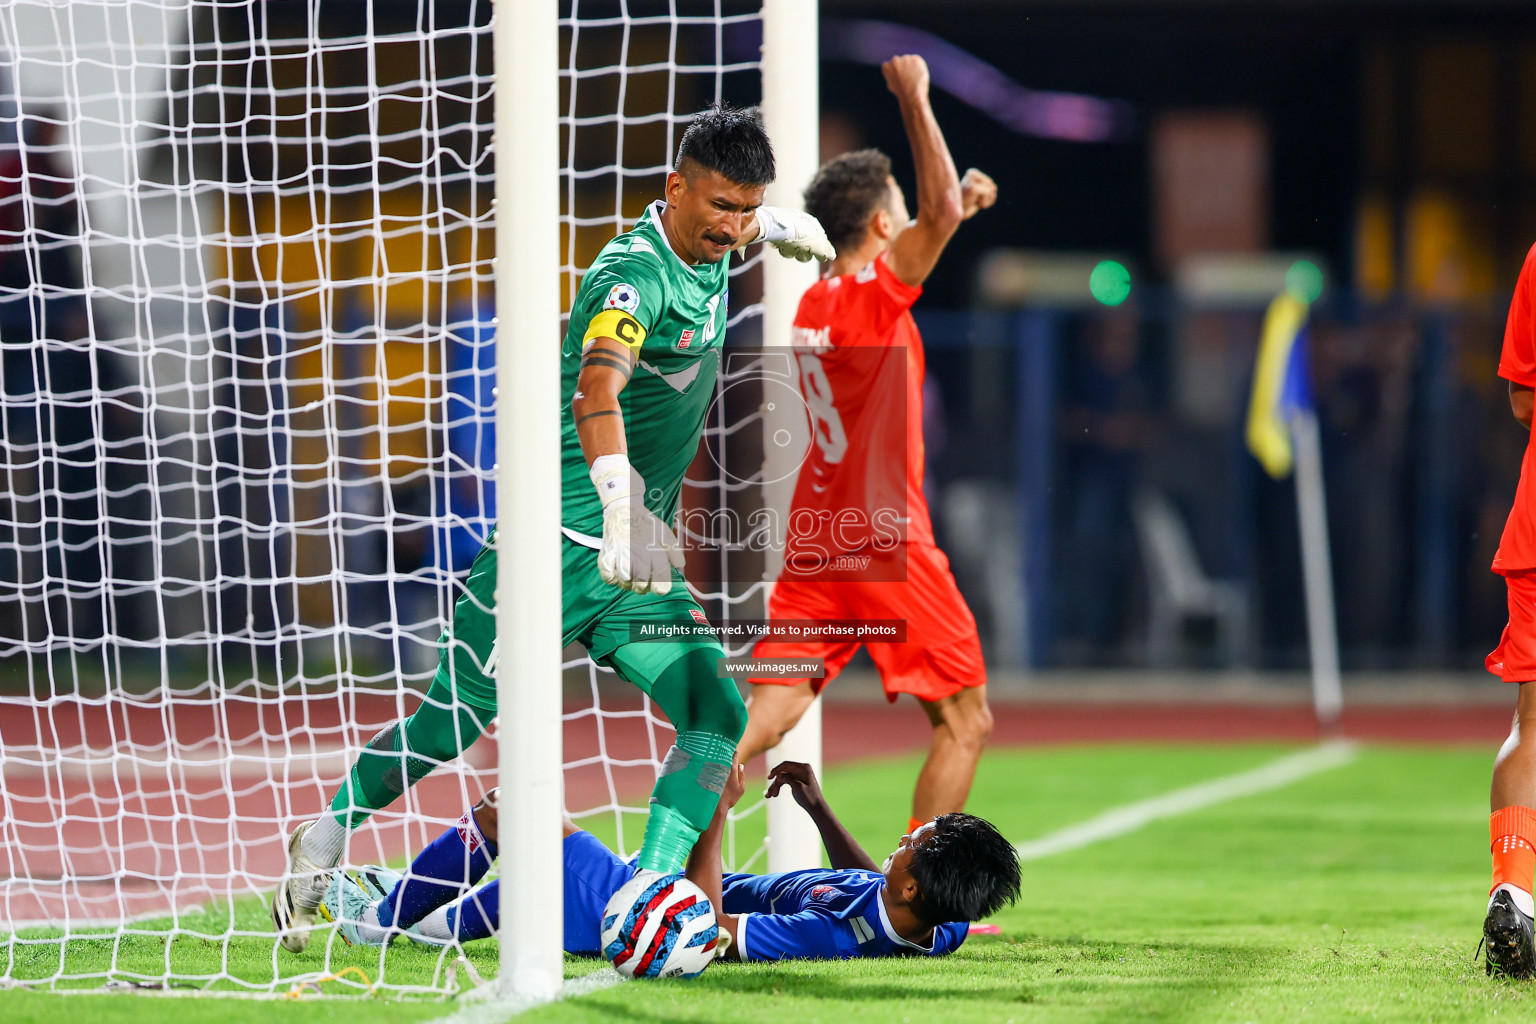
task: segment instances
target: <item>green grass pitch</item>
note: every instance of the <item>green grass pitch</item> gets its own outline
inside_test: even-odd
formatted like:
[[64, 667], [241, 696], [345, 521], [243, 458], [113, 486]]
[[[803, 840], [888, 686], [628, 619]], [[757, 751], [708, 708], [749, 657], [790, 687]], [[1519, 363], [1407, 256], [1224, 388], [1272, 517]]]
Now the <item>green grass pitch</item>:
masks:
[[[1487, 882], [1486, 789], [1492, 750], [1368, 748], [1352, 763], [1275, 790], [1151, 824], [1140, 831], [1025, 864], [1022, 903], [997, 918], [1003, 937], [973, 939], [950, 959], [715, 966], [697, 982], [622, 985], [529, 1012], [522, 1021], [745, 1022], [943, 1024], [949, 1022], [1461, 1020], [1531, 1017], [1536, 1011], [1533, 986], [1485, 977], [1475, 955]], [[1265, 763], [1285, 753], [1284, 747], [1107, 746], [991, 752], [985, 760], [971, 806], [1019, 841], [1039, 836], [1120, 805]], [[446, 1016], [453, 1004], [367, 996], [348, 1000], [267, 1000], [59, 994], [13, 990], [0, 993], [0, 1020], [199, 1024], [228, 1021], [416, 1021]], [[168, 962], [180, 973], [213, 976], [226, 973], [260, 983], [321, 967], [326, 934], [302, 957], [274, 951], [270, 938], [131, 938], [0, 948], [15, 977], [47, 977], [66, 955], [68, 970], [159, 976]], [[903, 759], [839, 767], [828, 773], [826, 792], [877, 860], [900, 833], [917, 761]], [[389, 981], [429, 983], [437, 956], [400, 944], [382, 961]], [[381, 953], [332, 944], [329, 969], [356, 967], [377, 979]], [[258, 932], [266, 926], [263, 908], [252, 899], [233, 909], [239, 926]], [[494, 971], [494, 943], [470, 949], [482, 972]], [[598, 965], [570, 958], [568, 975], [584, 974]]]

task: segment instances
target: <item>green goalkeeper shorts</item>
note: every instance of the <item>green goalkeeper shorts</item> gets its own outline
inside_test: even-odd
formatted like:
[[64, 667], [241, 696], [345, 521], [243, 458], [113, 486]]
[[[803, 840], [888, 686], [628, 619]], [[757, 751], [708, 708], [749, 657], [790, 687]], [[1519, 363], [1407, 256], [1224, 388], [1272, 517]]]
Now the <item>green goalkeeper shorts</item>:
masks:
[[[637, 594], [603, 582], [597, 568], [598, 551], [576, 543], [562, 535], [562, 646], [579, 641], [598, 663], [607, 665], [612, 654], [621, 647], [632, 645], [625, 653], [626, 679], [648, 693], [662, 672], [691, 649], [705, 649], [723, 658], [723, 650], [707, 629], [707, 620], [677, 570], [673, 570], [673, 587], [667, 595]], [[481, 710], [496, 711], [496, 633], [493, 598], [497, 579], [496, 535], [494, 531], [473, 562], [465, 590], [457, 602], [450, 627], [440, 638], [441, 655], [434, 686], [447, 686], [459, 700]]]

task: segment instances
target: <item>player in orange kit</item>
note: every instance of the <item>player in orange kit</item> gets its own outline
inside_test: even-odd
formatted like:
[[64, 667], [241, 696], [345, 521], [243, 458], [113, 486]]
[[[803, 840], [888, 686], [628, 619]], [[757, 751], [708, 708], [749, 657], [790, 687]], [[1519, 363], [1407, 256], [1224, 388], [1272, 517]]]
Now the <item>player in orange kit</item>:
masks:
[[[912, 222], [886, 156], [872, 149], [846, 154], [825, 164], [805, 193], [805, 208], [822, 222], [840, 255], [801, 299], [793, 330], [803, 394], [814, 421], [812, 447], [801, 467], [788, 524], [784, 569], [770, 599], [769, 614], [774, 623], [897, 620], [905, 622], [905, 643], [869, 643], [889, 701], [906, 692], [918, 698], [933, 724], [933, 740], [914, 795], [910, 828], [963, 808], [993, 722], [986, 698], [985, 671], [974, 619], [959, 592], [945, 556], [936, 545], [923, 492], [922, 390], [925, 352], [910, 309], [959, 223], [995, 202], [996, 185], [974, 168], [961, 180], [928, 102], [928, 68], [921, 56], [896, 56], [881, 68], [899, 102], [918, 178], [918, 215]], [[736, 755], [740, 763], [776, 745], [862, 644], [858, 638], [842, 636], [807, 640], [759, 642], [753, 656], [825, 660], [826, 679], [753, 679], [748, 725]]]
[[[1490, 833], [1493, 863], [1492, 886], [1484, 928], [1487, 970], [1521, 978], [1536, 975], [1536, 950], [1533, 946], [1533, 876], [1536, 872], [1536, 492], [1536, 448], [1527, 443], [1516, 495], [1492, 568], [1507, 580], [1508, 621], [1497, 648], [1486, 659], [1487, 670], [1518, 686], [1517, 709], [1510, 734], [1498, 753], [1492, 775]], [[1514, 418], [1530, 430], [1536, 379], [1536, 249], [1525, 257], [1508, 316], [1498, 375], [1506, 379]]]

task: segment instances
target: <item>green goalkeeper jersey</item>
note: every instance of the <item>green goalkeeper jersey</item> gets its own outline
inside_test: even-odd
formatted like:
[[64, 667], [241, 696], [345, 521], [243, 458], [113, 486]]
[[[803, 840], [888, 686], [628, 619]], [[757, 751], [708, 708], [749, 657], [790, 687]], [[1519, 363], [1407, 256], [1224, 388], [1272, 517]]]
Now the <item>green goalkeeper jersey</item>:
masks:
[[584, 276], [575, 300], [562, 347], [562, 531], [573, 540], [595, 548], [602, 542], [602, 507], [580, 445], [571, 408], [585, 342], [601, 336], [616, 338], [633, 351], [637, 360], [633, 376], [619, 396], [631, 465], [646, 482], [645, 505], [669, 525], [676, 513], [684, 475], [695, 456], [715, 388], [727, 316], [728, 256], [715, 264], [687, 265], [669, 246], [659, 217], [665, 202], [656, 201], [636, 225], [607, 244]]

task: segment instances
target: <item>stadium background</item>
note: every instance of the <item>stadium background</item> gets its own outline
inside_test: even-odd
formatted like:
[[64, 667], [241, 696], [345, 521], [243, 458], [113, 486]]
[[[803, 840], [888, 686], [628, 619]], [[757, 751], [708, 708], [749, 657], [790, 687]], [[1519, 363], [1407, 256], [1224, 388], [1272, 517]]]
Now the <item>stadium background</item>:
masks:
[[[899, 118], [860, 42], [896, 26], [922, 31], [994, 67], [1025, 90], [1055, 90], [1105, 102], [1114, 127], [1101, 142], [1042, 137], [1072, 126], [1008, 127], [1009, 112], [935, 90], [935, 107], [960, 165], [984, 168], [1000, 182], [1000, 206], [963, 228], [918, 305], [930, 369], [929, 490], [939, 537], [978, 616], [1001, 710], [998, 743], [1311, 739], [1293, 485], [1268, 479], [1243, 446], [1242, 427], [1262, 309], [1286, 270], [1306, 260], [1324, 273], [1311, 342], [1323, 436], [1348, 733], [1364, 739], [1481, 744], [1489, 755], [1504, 730], [1511, 696], [1479, 668], [1504, 619], [1502, 583], [1488, 571], [1527, 437], [1510, 419], [1495, 368], [1509, 290], [1536, 227], [1536, 10], [1505, 3], [950, 3], [822, 1], [823, 156], [869, 144], [891, 153], [909, 196], [913, 187]], [[0, 565], [0, 685], [15, 693], [58, 678], [21, 649], [44, 629], [89, 652], [106, 631], [153, 637], [153, 596], [128, 587], [102, 602], [37, 586], [42, 578], [76, 581], [84, 593], [100, 578], [83, 519], [63, 525], [53, 563]], [[158, 678], [161, 657], [172, 659], [172, 679], [197, 679], [207, 658], [259, 665], [274, 656], [262, 630], [339, 619], [333, 592], [320, 588], [276, 600], [256, 586], [228, 586], [217, 609], [169, 606], [189, 622], [254, 623], [202, 648], [119, 651], [125, 680]], [[298, 297], [268, 319], [233, 324], [230, 354], [261, 355], [324, 317], [355, 326], [395, 314], [408, 326], [440, 296], [359, 289], [355, 295]], [[881, 709], [866, 671], [836, 687], [826, 729], [831, 759], [920, 748], [927, 732], [913, 708]], [[135, 453], [156, 449], [144, 409], [125, 408], [101, 426], [59, 408], [51, 443], [109, 447], [128, 487]], [[345, 595], [359, 671], [387, 685], [397, 647], [367, 648], [369, 630], [415, 596], [366, 582]], [[364, 575], [392, 559], [424, 558], [432, 545], [361, 519], [342, 550], [317, 546], [302, 557], [341, 559]], [[302, 237], [317, 225], [310, 207], [229, 207], [231, 231]], [[117, 509], [113, 572], [125, 579], [150, 562], [149, 507]], [[1218, 582], [1219, 609], [1154, 624], [1149, 609], [1191, 574]], [[230, 253], [252, 283], [315, 274], [298, 254], [255, 245]], [[345, 197], [327, 207], [338, 258], [364, 264], [376, 255], [345, 228], [389, 211], [350, 211]], [[392, 423], [419, 422], [421, 452], [453, 451], [417, 395], [391, 391]], [[32, 370], [17, 367], [29, 331], [11, 308], [4, 316], [7, 396], [26, 395]], [[1111, 307], [1086, 287], [1087, 269], [1107, 259], [1129, 268], [1130, 297]], [[417, 4], [326, 4], [340, 32], [368, 8], [381, 27], [415, 18]], [[408, 379], [428, 356], [407, 337], [391, 343], [384, 380]], [[232, 578], [265, 555], [242, 538], [209, 540]], [[134, 371], [106, 346], [60, 358], [86, 360], [100, 380], [131, 380]], [[475, 274], [460, 282], [465, 335], [484, 330], [481, 285]], [[1156, 551], [1150, 508], [1172, 509], [1176, 555]], [[404, 648], [411, 672], [423, 675], [437, 620], [426, 606], [419, 648]], [[233, 472], [211, 483], [246, 508], [260, 495]], [[472, 216], [457, 236], [471, 263], [490, 255]], [[580, 266], [608, 236], [597, 225], [569, 242]], [[272, 174], [311, 145], [297, 132], [272, 152]], [[273, 396], [235, 384], [231, 407], [259, 411]], [[395, 267], [419, 247], [408, 231], [386, 240]], [[220, 463], [256, 469], [273, 451], [257, 445]], [[6, 500], [22, 510], [38, 495], [16, 474]], [[218, 142], [192, 139], [199, 159], [219, 164]], [[134, 326], [108, 307], [97, 318], [127, 335]], [[420, 198], [396, 195], [403, 221], [421, 213]], [[1223, 217], [1202, 220], [1191, 209], [1220, 201]], [[167, 120], [187, 127], [197, 118], [172, 103]], [[727, 41], [741, 54], [756, 46], [750, 31]], [[338, 62], [333, 85], [363, 72]], [[414, 507], [407, 482], [391, 502], [405, 508]], [[625, 144], [654, 145], [641, 128]]]
[[[901, 126], [860, 46], [893, 24], [928, 32], [1029, 90], [1058, 90], [1114, 103], [1115, 127], [1106, 141], [1064, 141], [1049, 122], [1023, 128], [1008, 95], [968, 103], [937, 87], [934, 101], [962, 162], [989, 170], [1002, 187], [999, 208], [967, 225], [930, 282], [919, 313], [930, 355], [929, 492], [940, 536], [980, 620], [990, 665], [1002, 670], [1081, 668], [1304, 669], [1306, 652], [1291, 483], [1270, 481], [1243, 449], [1241, 429], [1266, 280], [1261, 259], [1315, 261], [1328, 282], [1314, 315], [1315, 380], [1323, 432], [1341, 649], [1345, 670], [1472, 672], [1495, 639], [1504, 611], [1500, 581], [1486, 571], [1511, 494], [1524, 437], [1510, 429], [1495, 365], [1507, 294], [1536, 227], [1536, 55], [1532, 14], [1508, 4], [1074, 4], [884, 4], [830, 0], [823, 8], [823, 157], [864, 144], [887, 150], [911, 190]], [[342, 190], [318, 216], [307, 202], [226, 204], [232, 234], [288, 236], [293, 244], [231, 246], [231, 276], [258, 293], [313, 274], [316, 220], [334, 228], [337, 265], [421, 262], [419, 239], [398, 230], [375, 252], [359, 227], [373, 217], [419, 217], [424, 199], [381, 178], [382, 204]], [[330, 296], [312, 292], [234, 311], [229, 343], [245, 355], [281, 349], [281, 336], [260, 315], [302, 334], [319, 323], [410, 325], [441, 298], [430, 284]], [[102, 573], [83, 517], [64, 527], [62, 563], [8, 565], [0, 605], [0, 636], [37, 636], [36, 584], [45, 572], [89, 587]], [[177, 101], [162, 112], [191, 139], [201, 168], [223, 164], [230, 189], [303, 165], [309, 143], [289, 134], [251, 163], [238, 137], [198, 138], [196, 106]], [[1149, 603], [1166, 592], [1166, 574], [1193, 572], [1227, 583], [1222, 614], [1150, 626]], [[58, 441], [152, 451], [141, 408], [121, 408], [93, 440], [83, 414], [57, 411]], [[329, 621], [336, 615], [324, 587], [300, 592], [293, 606], [231, 587], [224, 616]], [[402, 566], [434, 557], [420, 531], [384, 540], [380, 526], [361, 524], [342, 555], [365, 572], [382, 564], [391, 545]], [[1147, 494], [1171, 500], [1193, 560], [1157, 559], [1134, 509]], [[1082, 260], [1116, 259], [1131, 271], [1130, 299], [1110, 308], [1069, 279]], [[123, 507], [113, 572], [147, 574], [149, 507]], [[103, 632], [101, 601], [55, 597], [59, 627], [83, 642]], [[130, 636], [154, 633], [154, 598], [141, 591], [114, 597], [116, 628]], [[30, 327], [9, 302], [8, 393], [25, 396], [35, 372], [18, 350]], [[422, 394], [391, 389], [391, 422], [421, 421], [420, 450], [465, 447], [431, 437]], [[1229, 294], [1202, 292], [1190, 259], [1216, 252], [1245, 279]], [[486, 282], [463, 278], [450, 285], [462, 331], [473, 332]], [[365, 588], [348, 597], [353, 626], [383, 619], [391, 597]], [[422, 366], [423, 347], [390, 345], [386, 375], [400, 381]], [[451, 226], [451, 248], [490, 257], [470, 215]], [[329, 2], [315, 28], [347, 32], [362, 5]], [[345, 92], [366, 74], [362, 60], [328, 66], [329, 87]], [[139, 373], [110, 351], [96, 358], [104, 387]], [[380, 32], [414, 18], [414, 5], [372, 4]], [[220, 461], [247, 466], [305, 455], [249, 447]], [[604, 224], [582, 229], [571, 251], [580, 266], [608, 235]], [[109, 332], [132, 333], [125, 311], [97, 301], [96, 318]], [[629, 128], [624, 144], [637, 152], [654, 146], [655, 125]], [[753, 26], [732, 26], [726, 52], [751, 53]], [[260, 567], [263, 551], [223, 550], [223, 565]], [[258, 414], [270, 399], [252, 389], [229, 404]], [[405, 483], [393, 499], [404, 510], [431, 503]], [[1002, 17], [1027, 19], [1018, 34], [990, 30]], [[625, 202], [640, 204], [650, 182], [630, 180]], [[304, 22], [298, 9], [277, 4], [266, 17]], [[471, 59], [462, 39], [443, 48], [450, 61]], [[581, 187], [608, 202], [609, 182], [589, 179]], [[594, 133], [581, 143], [595, 152], [614, 141]], [[442, 206], [468, 209], [467, 197], [445, 193]], [[295, 409], [313, 397], [299, 389], [285, 399]], [[434, 5], [445, 24], [464, 9]], [[346, 130], [345, 112], [331, 114], [331, 132]], [[156, 170], [175, 174], [167, 145]], [[1221, 216], [1190, 215], [1221, 200]], [[111, 470], [133, 481], [130, 457]], [[636, 50], [666, 44], [641, 33]], [[467, 124], [455, 146], [475, 145]]]

